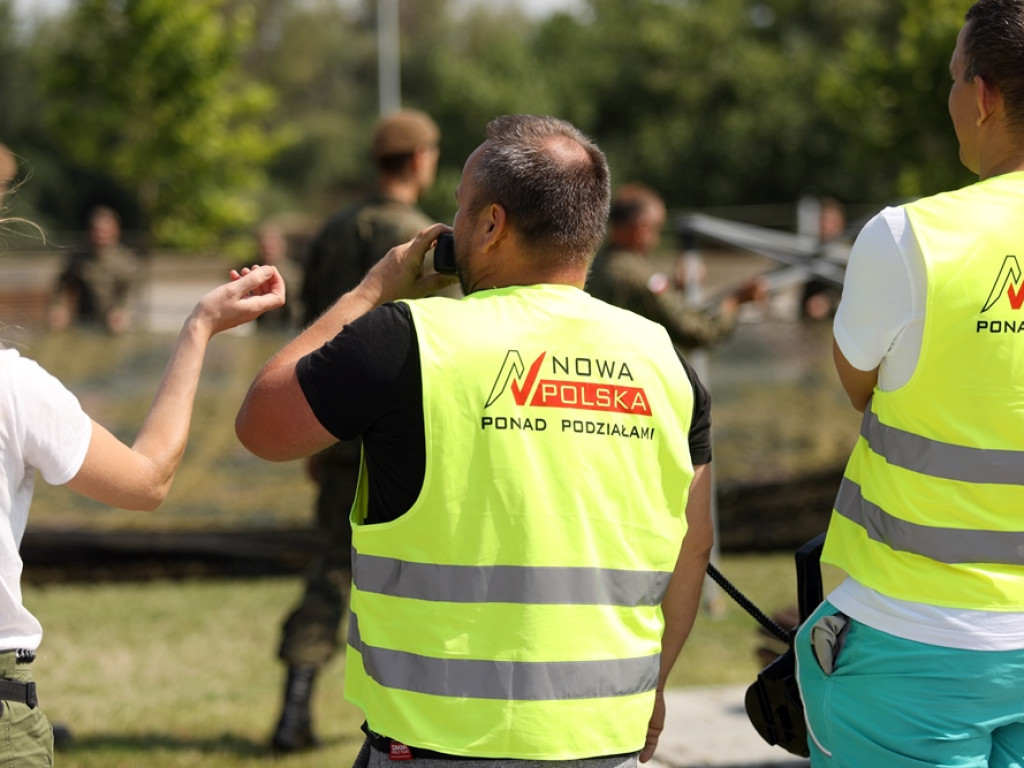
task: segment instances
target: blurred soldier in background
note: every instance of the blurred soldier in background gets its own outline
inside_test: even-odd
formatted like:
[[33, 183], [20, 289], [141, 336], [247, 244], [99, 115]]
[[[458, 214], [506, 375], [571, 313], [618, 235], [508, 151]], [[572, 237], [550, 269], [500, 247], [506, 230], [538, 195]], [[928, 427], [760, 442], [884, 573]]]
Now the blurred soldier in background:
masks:
[[[376, 190], [366, 200], [333, 216], [312, 242], [301, 297], [305, 308], [304, 326], [314, 321], [344, 293], [356, 286], [368, 270], [394, 246], [406, 242], [432, 223], [417, 206], [419, 198], [434, 182], [439, 154], [439, 128], [429, 116], [416, 110], [405, 110], [383, 117], [374, 128], [372, 154], [377, 174]], [[289, 753], [318, 745], [311, 726], [311, 701], [314, 678], [336, 651], [350, 573], [351, 530], [348, 516], [355, 492], [361, 446], [360, 440], [341, 442], [308, 459], [309, 475], [319, 486], [315, 517], [326, 538], [326, 550], [308, 573], [303, 598], [285, 622], [279, 656], [288, 666], [282, 713], [271, 741], [275, 750]]]
[[[818, 232], [819, 246], [816, 258], [845, 266], [849, 256], [849, 244], [845, 237], [846, 233], [846, 215], [844, 206], [838, 199], [831, 197], [823, 197], [819, 202]], [[812, 277], [804, 283], [801, 298], [801, 317], [810, 320], [825, 320], [832, 317], [839, 302], [841, 291], [837, 286], [820, 278]]]
[[97, 206], [90, 211], [88, 241], [85, 247], [71, 254], [58, 278], [50, 310], [50, 327], [60, 331], [75, 323], [93, 324], [113, 333], [122, 333], [131, 327], [131, 303], [139, 282], [141, 265], [136, 254], [121, 243], [121, 227], [119, 215], [111, 207]]
[[[290, 257], [288, 240], [285, 230], [279, 225], [268, 222], [261, 225], [255, 233], [257, 249], [256, 263], [275, 266], [281, 274], [287, 285], [298, 286], [302, 281], [301, 267], [297, 260]], [[290, 297], [285, 305], [277, 309], [266, 312], [257, 318], [256, 325], [261, 331], [294, 331], [302, 318], [302, 306], [301, 299]]]
[[586, 288], [594, 297], [635, 312], [664, 326], [675, 344], [684, 349], [710, 346], [727, 337], [735, 328], [739, 306], [743, 303], [762, 299], [767, 295], [762, 279], [752, 280], [729, 294], [712, 310], [695, 307], [686, 295], [684, 266], [681, 259], [672, 274], [666, 274], [653, 259], [666, 219], [666, 205], [653, 189], [639, 183], [631, 183], [620, 187], [612, 202], [606, 243], [595, 259]]

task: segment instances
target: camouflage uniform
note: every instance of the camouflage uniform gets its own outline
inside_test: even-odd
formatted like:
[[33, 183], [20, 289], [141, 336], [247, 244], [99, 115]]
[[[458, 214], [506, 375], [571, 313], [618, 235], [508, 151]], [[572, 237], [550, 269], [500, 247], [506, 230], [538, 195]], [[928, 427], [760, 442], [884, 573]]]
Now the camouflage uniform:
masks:
[[[327, 539], [326, 549], [306, 576], [306, 589], [302, 600], [284, 624], [279, 657], [294, 666], [321, 668], [337, 651], [339, 626], [344, 612], [351, 565], [351, 532], [349, 514], [355, 491], [361, 447], [358, 440], [337, 443], [316, 456], [319, 489], [316, 510], [317, 525], [323, 530]], [[368, 270], [394, 246], [406, 242], [432, 222], [415, 206], [376, 195], [364, 202], [331, 218], [312, 243], [301, 296], [305, 307], [304, 324], [308, 325], [333, 304], [339, 296], [357, 285]]]
[[736, 326], [736, 313], [715, 314], [696, 307], [689, 303], [684, 290], [675, 285], [674, 280], [658, 270], [657, 265], [646, 255], [606, 245], [597, 255], [587, 282], [587, 289], [594, 297], [634, 312], [664, 326], [674, 344], [684, 349], [711, 346], [730, 335]]
[[104, 325], [108, 316], [114, 311], [127, 309], [140, 278], [140, 261], [133, 251], [121, 245], [114, 245], [73, 254], [58, 279], [57, 293], [70, 297], [73, 302], [75, 320], [80, 322]]

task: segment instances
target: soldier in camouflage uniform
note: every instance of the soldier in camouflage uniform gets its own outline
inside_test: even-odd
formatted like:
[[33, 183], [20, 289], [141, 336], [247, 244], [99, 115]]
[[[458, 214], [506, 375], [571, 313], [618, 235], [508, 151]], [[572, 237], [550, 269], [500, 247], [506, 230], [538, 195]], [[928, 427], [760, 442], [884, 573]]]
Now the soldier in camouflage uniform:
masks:
[[140, 282], [141, 266], [136, 253], [120, 243], [120, 219], [114, 210], [105, 206], [98, 206], [91, 211], [89, 219], [89, 243], [85, 249], [72, 253], [58, 279], [50, 309], [50, 326], [59, 331], [74, 322], [95, 325], [113, 333], [120, 333], [128, 330], [131, 324], [131, 302]]
[[[313, 321], [341, 295], [358, 284], [367, 271], [394, 246], [409, 241], [422, 229], [433, 223], [415, 206], [420, 196], [433, 183], [437, 166], [439, 130], [432, 119], [419, 111], [405, 110], [382, 118], [375, 127], [372, 152], [378, 176], [377, 189], [368, 199], [331, 217], [311, 245], [301, 297], [305, 308], [304, 326]], [[271, 743], [278, 752], [290, 752], [310, 748], [318, 744], [311, 727], [310, 703], [315, 676], [336, 652], [350, 577], [351, 530], [348, 516], [355, 492], [360, 454], [360, 441], [341, 442], [309, 459], [309, 475], [319, 486], [315, 517], [327, 540], [327, 548], [308, 573], [303, 598], [284, 624], [279, 657], [289, 665], [282, 713]]]
[[671, 274], [662, 273], [652, 258], [665, 223], [666, 211], [664, 203], [654, 191], [642, 184], [632, 183], [621, 187], [612, 202], [606, 243], [596, 257], [587, 284], [587, 289], [594, 297], [630, 310], [663, 325], [674, 343], [685, 350], [710, 346], [727, 337], [734, 330], [740, 303], [763, 299], [765, 290], [762, 280], [751, 281], [723, 299], [716, 308], [710, 311], [696, 307], [688, 300], [682, 277], [682, 264]]

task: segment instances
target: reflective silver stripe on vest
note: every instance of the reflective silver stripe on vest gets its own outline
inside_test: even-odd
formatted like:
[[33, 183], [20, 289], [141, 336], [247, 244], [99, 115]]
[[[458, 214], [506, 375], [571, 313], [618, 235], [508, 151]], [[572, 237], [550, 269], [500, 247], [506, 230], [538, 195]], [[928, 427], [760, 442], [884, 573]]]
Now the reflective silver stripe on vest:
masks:
[[860, 485], [844, 477], [837, 498], [835, 508], [839, 514], [864, 528], [869, 538], [882, 543], [894, 550], [917, 554], [946, 564], [978, 564], [985, 563], [1015, 565], [1024, 565], [1024, 531], [1006, 531], [972, 530], [921, 525], [896, 518], [878, 506], [863, 498]]
[[368, 676], [385, 687], [439, 696], [502, 700], [560, 700], [625, 696], [655, 690], [660, 666], [660, 655], [635, 658], [591, 661], [538, 662], [474, 660], [430, 657], [362, 644], [357, 616], [350, 613], [348, 643], [361, 654], [364, 668]]
[[463, 603], [495, 602], [525, 604], [609, 605], [631, 607], [660, 605], [672, 573], [665, 572], [573, 567], [477, 566], [464, 566], [417, 563], [353, 552], [353, 576], [356, 587], [362, 591], [423, 600]]
[[868, 408], [862, 421], [861, 434], [868, 442], [874, 452], [884, 457], [888, 463], [923, 474], [941, 478], [974, 483], [1024, 485], [1024, 451], [984, 449], [960, 446], [929, 439], [880, 422], [875, 414]]

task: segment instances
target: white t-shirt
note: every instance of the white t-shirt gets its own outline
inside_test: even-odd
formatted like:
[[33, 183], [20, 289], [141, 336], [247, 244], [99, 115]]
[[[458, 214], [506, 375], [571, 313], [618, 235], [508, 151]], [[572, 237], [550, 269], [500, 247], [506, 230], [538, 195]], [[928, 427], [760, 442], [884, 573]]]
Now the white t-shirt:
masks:
[[[866, 224], [854, 243], [848, 263], [841, 300], [834, 320], [833, 333], [840, 350], [852, 366], [864, 372], [879, 368], [878, 386], [883, 392], [898, 389], [909, 381], [917, 365], [922, 342], [927, 281], [925, 264], [904, 208], [894, 206], [883, 210]], [[850, 617], [896, 636], [945, 647], [981, 650], [1014, 650], [1024, 648], [1024, 614], [954, 609], [895, 599], [870, 589], [849, 578], [828, 596], [831, 604]]]
[[22, 357], [15, 349], [0, 349], [0, 519], [4, 522], [0, 526], [0, 651], [19, 648], [36, 649], [43, 634], [38, 620], [23, 606], [20, 583], [22, 564], [19, 548], [27, 523], [36, 470], [50, 484], [61, 485], [72, 479], [82, 466], [91, 439], [92, 423], [73, 394], [35, 362]]

